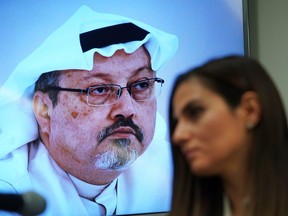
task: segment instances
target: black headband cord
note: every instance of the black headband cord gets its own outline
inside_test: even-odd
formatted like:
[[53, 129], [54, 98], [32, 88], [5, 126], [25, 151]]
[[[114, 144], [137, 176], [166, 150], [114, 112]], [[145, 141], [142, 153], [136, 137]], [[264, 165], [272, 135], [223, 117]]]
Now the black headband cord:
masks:
[[94, 48], [101, 48], [114, 44], [125, 43], [133, 41], [140, 41], [144, 39], [149, 32], [139, 27], [132, 23], [122, 23], [124, 24], [120, 24], [106, 27], [86, 32], [80, 34], [80, 41], [83, 53], [90, 50]]

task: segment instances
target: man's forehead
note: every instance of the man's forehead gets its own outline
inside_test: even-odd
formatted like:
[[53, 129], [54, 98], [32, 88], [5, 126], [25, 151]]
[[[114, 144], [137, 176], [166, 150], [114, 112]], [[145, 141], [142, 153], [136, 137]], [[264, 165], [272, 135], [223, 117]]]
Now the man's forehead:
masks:
[[[82, 77], [85, 79], [88, 79], [94, 77], [99, 78], [103, 78], [103, 79], [112, 77], [123, 74], [121, 72], [120, 70], [118, 74], [115, 74], [115, 71], [112, 71], [107, 68], [107, 70], [95, 70], [89, 71], [86, 73], [84, 73]], [[124, 78], [126, 76], [131, 77], [139, 75], [145, 76], [146, 75], [150, 75], [156, 73], [148, 66], [144, 66], [136, 69], [130, 70], [125, 71], [125, 75], [124, 73], [123, 76]]]
[[[116, 51], [112, 56], [108, 57], [102, 55], [96, 52], [94, 53], [93, 68], [91, 71], [95, 70], [101, 72], [117, 70], [123, 68], [129, 69], [133, 71], [137, 71], [143, 68], [151, 69], [151, 59], [149, 54], [147, 50], [142, 46], [135, 51], [131, 53], [124, 52], [126, 51], [122, 49]], [[74, 70], [69, 70], [72, 71], [76, 71]]]
[[134, 70], [127, 70], [123, 76], [121, 76], [121, 71], [118, 72], [120, 73], [115, 74], [115, 71], [112, 71], [108, 69], [110, 68], [103, 69], [105, 70], [94, 69], [90, 71], [84, 70], [67, 70], [61, 71], [61, 76], [60, 80], [67, 79], [75, 79], [82, 80], [86, 81], [94, 78], [97, 79], [107, 80], [112, 79], [114, 76], [116, 80], [119, 76], [123, 77], [128, 77], [141, 76], [146, 77], [154, 76], [156, 72], [152, 70], [150, 65], [145, 65], [142, 67], [140, 67]]

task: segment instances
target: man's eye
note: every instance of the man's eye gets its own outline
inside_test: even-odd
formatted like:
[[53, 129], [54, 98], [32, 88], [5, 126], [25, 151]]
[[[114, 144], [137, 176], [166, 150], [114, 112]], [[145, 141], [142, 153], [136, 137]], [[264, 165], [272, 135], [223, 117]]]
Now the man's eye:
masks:
[[89, 94], [92, 95], [99, 96], [104, 95], [108, 93], [109, 93], [109, 87], [105, 86], [100, 86], [98, 87], [94, 87], [90, 89]]
[[149, 85], [149, 81], [142, 81], [140, 82], [134, 83], [133, 86], [133, 90], [137, 91], [141, 91], [146, 89], [149, 88], [150, 84]]

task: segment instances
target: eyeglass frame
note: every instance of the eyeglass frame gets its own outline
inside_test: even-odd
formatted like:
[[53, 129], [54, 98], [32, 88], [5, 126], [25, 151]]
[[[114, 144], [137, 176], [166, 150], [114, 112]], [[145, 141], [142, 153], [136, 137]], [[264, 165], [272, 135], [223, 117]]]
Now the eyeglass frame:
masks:
[[[87, 89], [68, 88], [64, 88], [57, 86], [49, 86], [45, 88], [45, 92], [50, 91], [63, 91], [74, 92], [78, 92], [82, 94], [86, 94], [87, 98], [86, 101], [87, 105], [92, 106], [98, 107], [103, 106], [109, 106], [114, 104], [118, 101], [122, 94], [122, 89], [124, 89], [126, 88], [131, 97], [136, 101], [144, 101], [152, 99], [153, 98], [151, 98], [144, 100], [135, 100], [132, 96], [132, 86], [135, 84], [142, 83], [140, 82], [155, 80], [153, 81], [161, 84], [160, 88], [162, 88], [163, 82], [164, 84], [164, 79], [157, 77], [153, 78], [152, 78], [140, 80], [134, 82], [128, 85], [124, 86], [122, 86], [118, 84], [100, 84], [92, 85], [86, 88]], [[119, 93], [116, 95], [118, 96], [115, 102], [108, 104], [100, 104], [98, 105], [89, 103], [88, 101], [89, 93], [90, 92], [89, 89], [99, 86], [108, 86], [106, 85], [118, 86], [119, 88]]]

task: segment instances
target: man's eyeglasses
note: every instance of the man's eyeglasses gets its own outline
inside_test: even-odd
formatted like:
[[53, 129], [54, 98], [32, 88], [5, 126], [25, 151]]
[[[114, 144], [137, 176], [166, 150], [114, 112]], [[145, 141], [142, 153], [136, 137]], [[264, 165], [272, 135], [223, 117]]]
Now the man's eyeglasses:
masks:
[[122, 93], [122, 89], [128, 88], [127, 89], [132, 98], [136, 101], [144, 101], [149, 100], [155, 98], [160, 95], [162, 86], [164, 82], [164, 80], [160, 78], [152, 78], [148, 79], [145, 79], [137, 81], [133, 83], [128, 86], [123, 87], [117, 84], [102, 84], [90, 86], [85, 89], [77, 89], [69, 88], [55, 87], [51, 86], [45, 89], [47, 91], [63, 91], [78, 92], [82, 94], [86, 94], [87, 104], [91, 106], [102, 106], [111, 105], [116, 103], [120, 97]]

